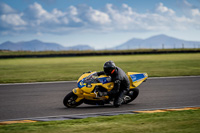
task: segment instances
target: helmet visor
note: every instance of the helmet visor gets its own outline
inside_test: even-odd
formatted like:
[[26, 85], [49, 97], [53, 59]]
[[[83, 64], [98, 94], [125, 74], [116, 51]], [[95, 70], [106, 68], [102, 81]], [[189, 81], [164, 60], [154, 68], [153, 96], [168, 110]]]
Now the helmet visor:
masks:
[[111, 75], [111, 73], [113, 69], [114, 68], [105, 68], [104, 66], [104, 71], [106, 75]]

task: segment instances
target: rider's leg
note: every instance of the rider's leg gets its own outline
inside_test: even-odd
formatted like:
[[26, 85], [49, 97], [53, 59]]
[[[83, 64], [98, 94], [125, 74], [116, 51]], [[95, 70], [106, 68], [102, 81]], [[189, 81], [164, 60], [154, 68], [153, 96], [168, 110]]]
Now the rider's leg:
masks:
[[115, 98], [113, 104], [115, 107], [118, 107], [122, 104], [124, 96], [124, 91], [121, 91], [117, 93]]

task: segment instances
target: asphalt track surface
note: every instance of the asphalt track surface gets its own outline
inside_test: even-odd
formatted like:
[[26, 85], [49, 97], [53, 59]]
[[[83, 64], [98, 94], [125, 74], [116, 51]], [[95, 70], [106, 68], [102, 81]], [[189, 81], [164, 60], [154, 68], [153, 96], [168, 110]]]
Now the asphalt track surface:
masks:
[[52, 116], [68, 115], [81, 114], [96, 113], [107, 112], [122, 111], [131, 110], [140, 110], [160, 108], [182, 107], [191, 106], [200, 106], [200, 76], [193, 76], [189, 77], [179, 77], [157, 78], [151, 78], [139, 86], [140, 93], [136, 100], [126, 105], [123, 105], [118, 108], [114, 108], [111, 104], [104, 106], [98, 106], [82, 104], [82, 105], [76, 108], [65, 108], [62, 102], [66, 94], [76, 87], [76, 82], [66, 82], [44, 83], [20, 84], [14, 84], [0, 85], [0, 121], [16, 119], [41, 117]]

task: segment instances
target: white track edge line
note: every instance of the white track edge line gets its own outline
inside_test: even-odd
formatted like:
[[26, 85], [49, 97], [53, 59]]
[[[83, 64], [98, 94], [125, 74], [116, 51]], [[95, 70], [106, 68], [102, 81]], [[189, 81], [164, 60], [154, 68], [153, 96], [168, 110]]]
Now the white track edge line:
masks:
[[51, 84], [64, 83], [73, 83], [78, 81], [54, 81], [52, 82], [39, 82], [25, 83], [11, 83], [5, 84], [7, 83], [3, 84], [0, 84], [0, 86], [3, 86], [6, 85], [4, 86], [9, 85], [30, 85], [34, 84], [32, 85], [36, 84], [34, 85], [41, 84]]

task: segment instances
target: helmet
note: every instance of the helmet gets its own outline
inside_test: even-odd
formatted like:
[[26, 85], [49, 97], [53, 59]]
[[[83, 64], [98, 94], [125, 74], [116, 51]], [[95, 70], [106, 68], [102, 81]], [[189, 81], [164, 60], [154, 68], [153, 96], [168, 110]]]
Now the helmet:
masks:
[[104, 68], [103, 66], [105, 74], [107, 75], [111, 75], [115, 70], [116, 66], [114, 62], [112, 61], [107, 61], [106, 63], [105, 61]]

